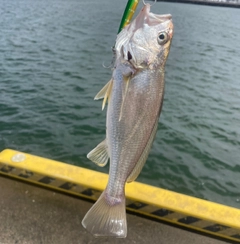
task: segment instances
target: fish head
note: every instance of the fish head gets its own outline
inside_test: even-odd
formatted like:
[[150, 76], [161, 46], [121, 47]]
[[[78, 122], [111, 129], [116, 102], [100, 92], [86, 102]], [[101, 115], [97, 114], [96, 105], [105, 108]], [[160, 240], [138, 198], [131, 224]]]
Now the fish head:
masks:
[[135, 19], [119, 33], [117, 38], [115, 47], [116, 51], [117, 57], [121, 62], [129, 62], [136, 70], [143, 69], [155, 69], [164, 67], [166, 61], [168, 56], [173, 35], [173, 29], [172, 16], [169, 14], [164, 15], [160, 15], [154, 14], [150, 12], [150, 5], [146, 4]]

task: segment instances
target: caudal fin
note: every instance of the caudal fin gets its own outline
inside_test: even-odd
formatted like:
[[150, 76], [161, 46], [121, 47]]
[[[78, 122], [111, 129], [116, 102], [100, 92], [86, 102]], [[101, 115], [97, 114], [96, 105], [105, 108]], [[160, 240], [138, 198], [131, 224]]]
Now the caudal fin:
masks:
[[121, 238], [125, 238], [127, 235], [126, 208], [125, 210], [125, 198], [120, 202], [118, 201], [113, 204], [108, 203], [105, 198], [105, 192], [103, 192], [97, 201], [87, 213], [82, 221], [83, 227], [87, 229], [91, 233], [95, 236], [109, 236]]

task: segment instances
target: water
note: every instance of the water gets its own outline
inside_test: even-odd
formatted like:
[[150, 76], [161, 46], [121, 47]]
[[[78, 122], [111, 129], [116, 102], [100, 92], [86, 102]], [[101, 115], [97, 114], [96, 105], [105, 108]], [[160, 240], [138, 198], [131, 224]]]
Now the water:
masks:
[[[101, 102], [93, 101], [93, 97], [110, 78], [111, 70], [102, 68], [103, 61], [107, 66], [111, 61], [111, 47], [114, 43], [118, 27], [126, 1], [119, 1], [43, 0], [39, 1], [25, 0], [0, 1], [0, 27], [1, 31], [0, 42], [0, 149], [10, 148], [33, 154], [108, 173], [108, 167], [98, 168], [86, 158], [86, 154], [105, 137], [105, 111], [101, 112]], [[153, 8], [155, 13], [172, 13], [175, 26], [175, 33], [171, 51], [166, 68], [166, 85], [165, 98], [157, 136], [146, 165], [138, 179], [139, 181], [182, 193], [240, 208], [240, 164], [239, 160], [240, 142], [240, 70], [239, 65], [240, 41], [240, 15], [238, 9], [223, 8], [171, 3], [156, 3]]]

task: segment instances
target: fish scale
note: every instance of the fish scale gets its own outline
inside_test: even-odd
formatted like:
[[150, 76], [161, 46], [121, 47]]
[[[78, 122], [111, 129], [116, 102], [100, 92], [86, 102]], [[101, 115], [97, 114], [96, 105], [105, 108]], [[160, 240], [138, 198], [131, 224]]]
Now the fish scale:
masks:
[[[115, 156], [110, 156], [112, 161], [110, 167], [110, 181], [114, 185], [116, 179], [113, 175], [117, 175], [116, 178], [121, 178], [125, 181], [137, 163], [149, 139], [155, 123], [158, 118], [161, 102], [161, 96], [158, 94], [163, 94], [164, 84], [163, 75], [158, 70], [158, 79], [154, 76], [152, 80], [144, 78], [151, 75], [141, 72], [131, 80], [128, 91], [128, 95], [126, 99], [123, 113], [121, 121], [118, 121], [120, 108], [122, 103], [121, 95], [119, 95], [119, 89], [124, 81], [115, 81], [116, 89], [113, 88], [113, 92], [112, 97], [118, 97], [116, 103], [110, 99], [109, 104], [107, 126], [109, 129], [108, 138], [109, 142], [112, 146], [112, 154]], [[114, 150], [118, 144], [124, 150]], [[145, 90], [144, 94], [140, 94], [143, 88]], [[114, 127], [114, 130], [110, 129]]]

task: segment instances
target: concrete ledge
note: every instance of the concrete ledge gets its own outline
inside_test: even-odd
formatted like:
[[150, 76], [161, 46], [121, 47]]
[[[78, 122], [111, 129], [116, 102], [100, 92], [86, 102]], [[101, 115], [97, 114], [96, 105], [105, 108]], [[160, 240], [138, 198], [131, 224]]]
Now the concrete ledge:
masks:
[[[240, 242], [240, 210], [219, 204], [176, 193], [155, 187], [135, 182], [134, 182], [126, 185], [127, 208], [128, 210], [185, 227], [231, 240]], [[108, 176], [104, 174], [55, 161], [8, 149], [0, 153], [0, 174], [20, 179], [53, 189], [89, 199], [96, 200], [106, 185]]]
[[96, 244], [144, 244], [148, 243], [155, 244], [184, 244], [188, 243], [195, 244], [223, 244], [227, 242], [200, 235], [184, 230], [132, 215], [127, 214], [128, 228], [128, 235], [126, 239], [99, 238], [95, 238], [82, 227], [81, 221], [85, 214], [92, 205], [90, 202], [58, 192], [29, 184], [21, 181], [17, 181], [7, 177], [0, 176], [1, 195], [0, 202], [0, 243], [3, 244]]

